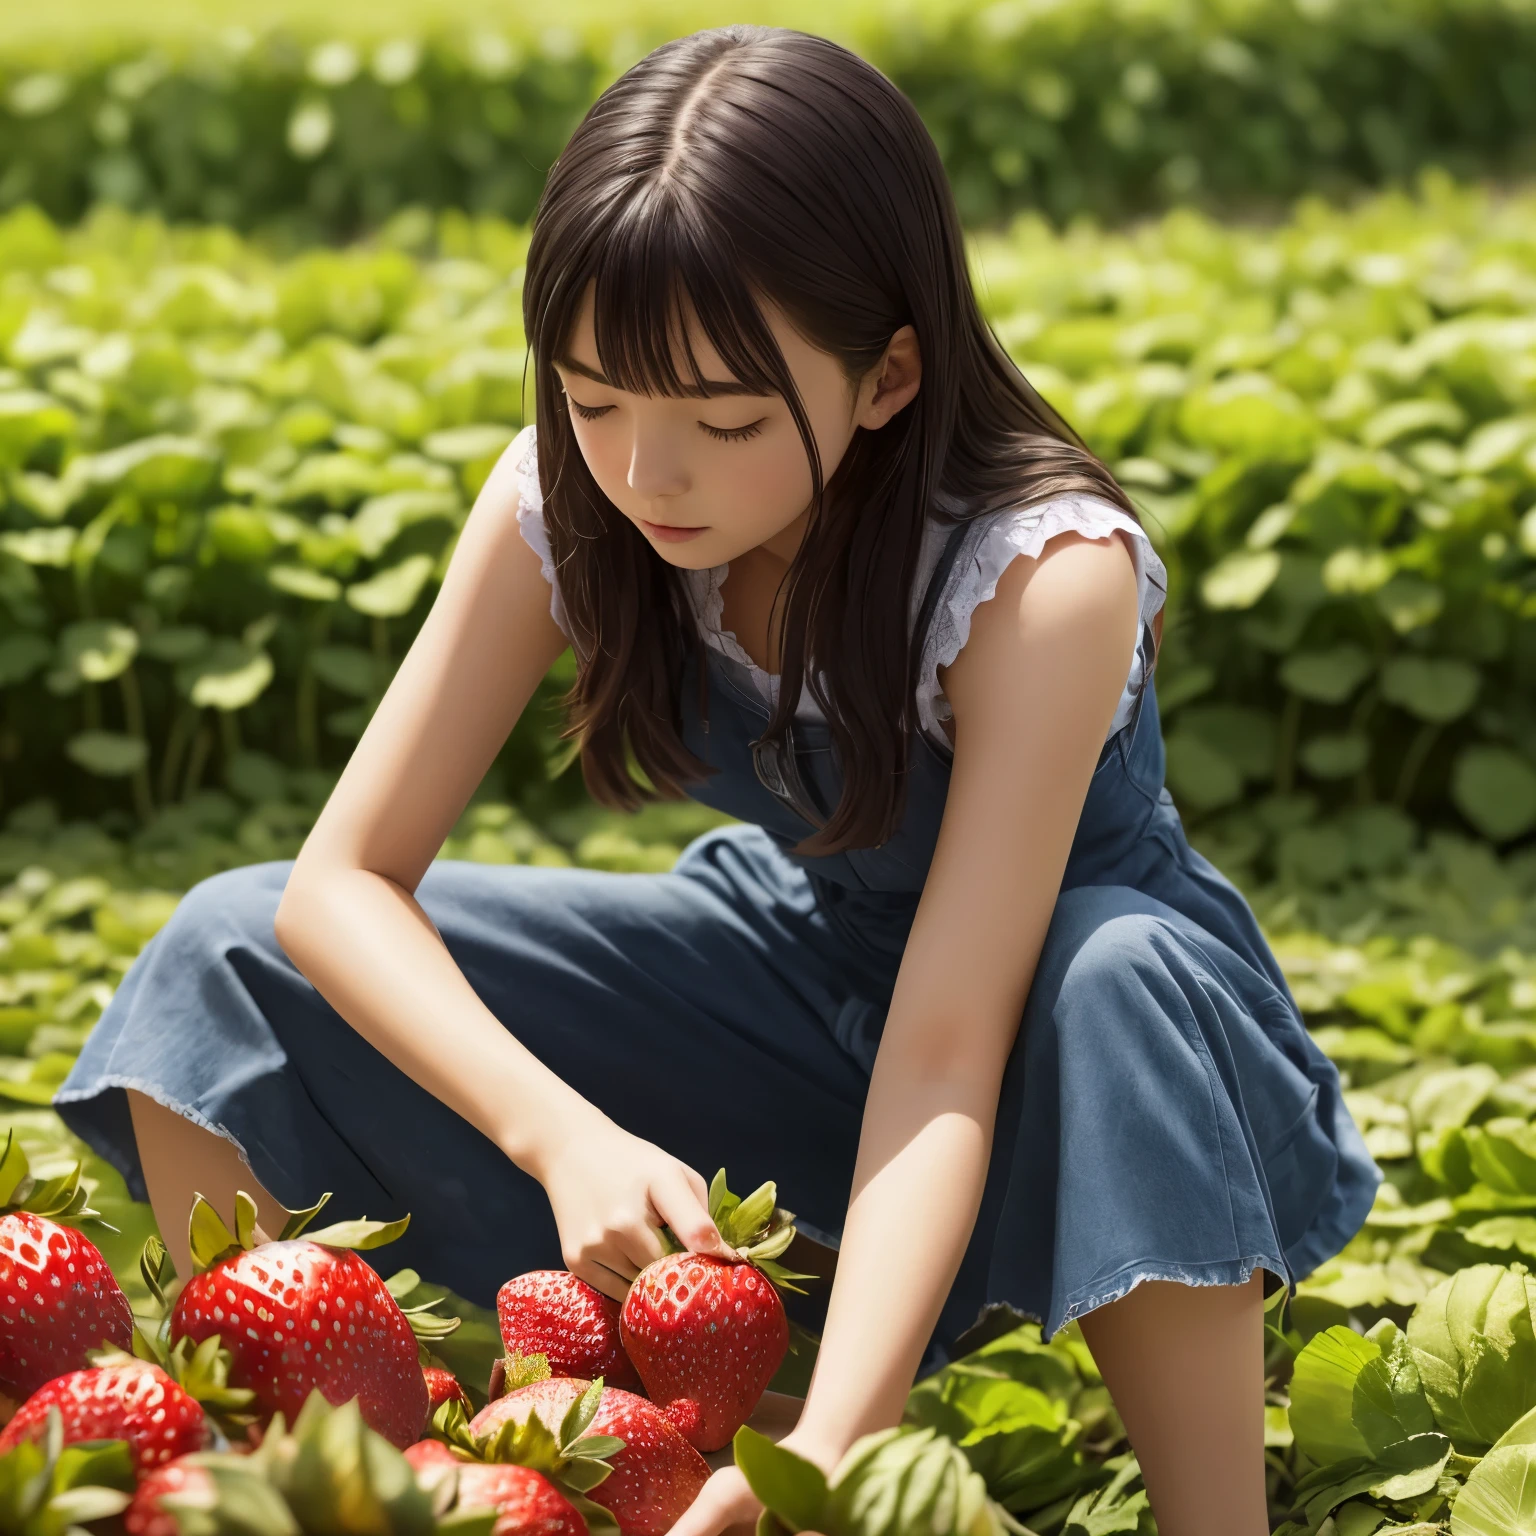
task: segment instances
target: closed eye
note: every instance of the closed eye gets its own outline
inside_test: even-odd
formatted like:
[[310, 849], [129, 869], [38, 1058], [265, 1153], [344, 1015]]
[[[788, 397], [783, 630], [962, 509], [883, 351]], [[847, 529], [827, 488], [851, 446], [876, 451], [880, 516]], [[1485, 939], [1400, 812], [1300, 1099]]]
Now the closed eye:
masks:
[[[719, 440], [732, 441], [742, 441], [758, 435], [762, 431], [765, 418], [736, 429], [723, 429], [704, 422], [698, 423], [703, 430]], [[582, 419], [590, 421], [599, 419], [613, 409], [611, 405], [592, 407], [581, 404], [567, 395], [567, 401], [571, 409]]]

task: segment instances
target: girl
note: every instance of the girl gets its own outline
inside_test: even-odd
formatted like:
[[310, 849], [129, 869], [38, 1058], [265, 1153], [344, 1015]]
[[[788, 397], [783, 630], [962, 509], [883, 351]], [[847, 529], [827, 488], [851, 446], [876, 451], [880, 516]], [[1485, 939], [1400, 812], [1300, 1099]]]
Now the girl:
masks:
[[[839, 1253], [814, 1378], [790, 1444], [829, 1469], [855, 1437], [897, 1421], [915, 1373], [946, 1360], [985, 1305], [1007, 1301], [1054, 1330], [1078, 1317], [1138, 1453], [1163, 1536], [1263, 1536], [1262, 1295], [1332, 1256], [1362, 1224], [1379, 1178], [1244, 899], [1186, 842], [1167, 792], [1153, 687], [1166, 573], [1116, 480], [1014, 367], [978, 311], [942, 162], [911, 104], [877, 71], [828, 41], [790, 30], [728, 25], [661, 46], [600, 96], [552, 170], [535, 218], [522, 299], [538, 407], [475, 499], [436, 602], [297, 859], [256, 864], [199, 882], [128, 972], [56, 1102], [68, 1123], [150, 1198], [181, 1273], [193, 1190], [228, 1210], [238, 1187], [253, 1189], [267, 1230], [327, 1189], [345, 1215], [414, 1216], [392, 1256], [485, 1305], [510, 1274], [561, 1263], [613, 1297], [658, 1253], [661, 1222], [698, 1251], [724, 1253], [700, 1176], [724, 1163], [738, 1189], [776, 1176], [783, 1201]], [[519, 714], [567, 642], [580, 663], [569, 712], [592, 794], [612, 806], [687, 792], [741, 821], [695, 840], [672, 874], [641, 876], [433, 860]], [[757, 1506], [734, 1468], [714, 1476], [676, 1531], [705, 1536], [751, 1521]]]

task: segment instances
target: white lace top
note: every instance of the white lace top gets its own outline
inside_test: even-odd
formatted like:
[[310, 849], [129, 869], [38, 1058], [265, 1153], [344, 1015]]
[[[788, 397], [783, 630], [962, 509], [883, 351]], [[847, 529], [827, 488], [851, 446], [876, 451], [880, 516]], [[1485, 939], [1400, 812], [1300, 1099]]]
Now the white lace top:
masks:
[[[1070, 494], [1020, 510], [996, 512], [977, 518], [966, 536], [938, 600], [922, 652], [917, 699], [919, 726], [938, 745], [950, 745], [942, 724], [953, 715], [938, 678], [939, 669], [953, 663], [968, 639], [973, 610], [994, 595], [1004, 569], [1016, 556], [1037, 557], [1049, 539], [1067, 531], [1102, 540], [1118, 529], [1130, 534], [1137, 579], [1141, 625], [1149, 624], [1165, 603], [1166, 569], [1139, 523], [1115, 505], [1093, 495]], [[700, 570], [681, 570], [704, 640], [768, 706], [776, 702], [779, 678], [753, 663], [733, 632], [722, 628], [723, 586], [729, 565]], [[542, 494], [536, 466], [535, 427], [529, 423], [510, 444], [519, 494], [519, 527], [525, 541], [539, 554], [543, 573], [551, 587], [551, 615], [563, 632], [569, 633], [542, 511]], [[925, 529], [908, 621], [914, 623], [952, 523], [931, 517]], [[1144, 672], [1138, 639], [1130, 659], [1128, 678], [1108, 734], [1112, 735], [1129, 720]], [[821, 710], [806, 687], [797, 703], [797, 719], [820, 720]]]

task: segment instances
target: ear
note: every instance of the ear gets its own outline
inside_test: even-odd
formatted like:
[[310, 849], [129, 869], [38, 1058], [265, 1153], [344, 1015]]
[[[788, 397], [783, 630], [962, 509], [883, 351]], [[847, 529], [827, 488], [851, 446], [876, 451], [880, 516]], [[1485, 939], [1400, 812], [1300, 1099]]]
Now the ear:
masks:
[[860, 388], [855, 416], [856, 425], [871, 429], [881, 428], [916, 395], [921, 379], [921, 357], [915, 328], [908, 323], [899, 328], [892, 336], [880, 360], [869, 372]]

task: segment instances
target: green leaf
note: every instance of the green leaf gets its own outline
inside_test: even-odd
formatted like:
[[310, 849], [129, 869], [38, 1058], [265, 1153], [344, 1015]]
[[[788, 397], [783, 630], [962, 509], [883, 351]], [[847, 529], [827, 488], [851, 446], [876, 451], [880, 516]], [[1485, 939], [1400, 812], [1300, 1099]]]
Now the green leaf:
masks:
[[756, 1497], [794, 1532], [819, 1529], [827, 1507], [828, 1487], [826, 1476], [815, 1464], [775, 1444], [765, 1436], [743, 1424], [732, 1440], [734, 1459]]
[[244, 709], [264, 692], [274, 677], [274, 667], [270, 655], [264, 650], [254, 651], [240, 642], [224, 638], [217, 641], [206, 657], [178, 666], [176, 673], [176, 684], [196, 706], [232, 711]]
[[1445, 724], [1464, 714], [1475, 703], [1481, 680], [1475, 668], [1457, 660], [1399, 656], [1386, 663], [1381, 672], [1381, 692], [1385, 699], [1428, 723]]
[[1522, 756], [1506, 747], [1474, 744], [1461, 749], [1452, 769], [1451, 798], [1458, 809], [1483, 836], [1502, 842], [1521, 835], [1536, 825], [1536, 768]]
[[1280, 679], [1288, 690], [1306, 699], [1325, 704], [1341, 704], [1352, 696], [1373, 670], [1373, 659], [1360, 646], [1342, 644], [1329, 649], [1298, 653], [1288, 658], [1280, 668]]
[[395, 617], [408, 613], [415, 605], [435, 563], [430, 555], [416, 553], [365, 581], [354, 584], [346, 589], [346, 602], [361, 613], [376, 617]]
[[65, 746], [66, 753], [71, 760], [98, 777], [125, 777], [143, 767], [148, 759], [148, 744], [139, 737], [99, 730], [88, 730], [70, 737]]
[[1344, 1326], [1334, 1326], [1314, 1336], [1297, 1356], [1291, 1386], [1290, 1424], [1297, 1443], [1309, 1458], [1323, 1466], [1360, 1457], [1376, 1458], [1390, 1446], [1435, 1427], [1408, 1342], [1393, 1323], [1384, 1320], [1363, 1338]]
[[304, 1234], [308, 1240], [322, 1245], [355, 1250], [369, 1250], [383, 1246], [398, 1239], [408, 1227], [411, 1218], [407, 1215], [395, 1221], [383, 1222], [362, 1219], [338, 1223], [330, 1227]]
[[199, 1271], [207, 1269], [224, 1257], [241, 1252], [241, 1246], [205, 1197], [198, 1193], [195, 1197], [189, 1220], [189, 1247], [195, 1268]]
[[1536, 1536], [1536, 1446], [1525, 1444], [1492, 1451], [1472, 1469], [1451, 1510], [1451, 1536]]
[[1207, 608], [1219, 610], [1240, 610], [1252, 608], [1273, 584], [1281, 571], [1281, 556], [1273, 550], [1253, 551], [1243, 550], [1227, 554], [1200, 578], [1200, 594]]
[[270, 585], [279, 591], [309, 602], [326, 603], [335, 601], [343, 595], [342, 583], [333, 577], [303, 565], [279, 564], [268, 568], [266, 578]]
[[1473, 1454], [1486, 1449], [1536, 1404], [1536, 1329], [1532, 1322], [1536, 1304], [1536, 1283], [1525, 1272], [1481, 1263], [1462, 1270], [1434, 1287], [1410, 1316], [1407, 1338], [1437, 1425], [1452, 1438], [1459, 1450]]
[[1311, 738], [1300, 747], [1299, 757], [1304, 769], [1314, 778], [1328, 780], [1348, 777], [1359, 772], [1370, 761], [1371, 745], [1367, 736], [1357, 733], [1319, 735]]

